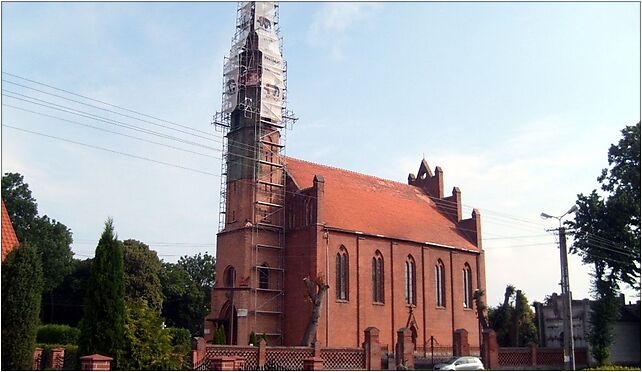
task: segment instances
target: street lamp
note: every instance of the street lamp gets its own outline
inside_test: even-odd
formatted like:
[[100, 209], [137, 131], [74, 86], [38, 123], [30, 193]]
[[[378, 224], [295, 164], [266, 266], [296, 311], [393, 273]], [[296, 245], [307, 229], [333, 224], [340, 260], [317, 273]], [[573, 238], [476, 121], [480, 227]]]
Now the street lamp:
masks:
[[560, 255], [561, 277], [561, 286], [565, 312], [564, 320], [565, 348], [565, 362], [568, 362], [567, 368], [571, 370], [575, 370], [575, 362], [572, 317], [572, 301], [570, 287], [568, 266], [565, 229], [562, 225], [562, 218], [569, 214], [578, 211], [577, 205], [573, 205], [566, 213], [558, 217], [550, 215], [546, 213], [541, 213], [540, 216], [545, 219], [558, 219], [559, 227], [557, 230], [559, 234]]

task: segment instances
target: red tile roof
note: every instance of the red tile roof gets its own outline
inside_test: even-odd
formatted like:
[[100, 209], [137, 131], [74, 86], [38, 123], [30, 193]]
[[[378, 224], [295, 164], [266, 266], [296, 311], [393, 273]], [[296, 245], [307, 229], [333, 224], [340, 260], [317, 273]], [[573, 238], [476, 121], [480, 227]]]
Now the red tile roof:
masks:
[[456, 224], [438, 211], [436, 204], [418, 187], [406, 184], [292, 158], [285, 158], [286, 168], [288, 173], [301, 189], [312, 187], [314, 175], [324, 176], [324, 200], [323, 207], [327, 226], [370, 234], [379, 234], [386, 237], [410, 240], [423, 243], [425, 242], [476, 250], [477, 248], [456, 228]]
[[19, 244], [9, 216], [5, 206], [4, 201], [2, 201], [1, 234], [1, 257], [3, 262], [7, 254]]

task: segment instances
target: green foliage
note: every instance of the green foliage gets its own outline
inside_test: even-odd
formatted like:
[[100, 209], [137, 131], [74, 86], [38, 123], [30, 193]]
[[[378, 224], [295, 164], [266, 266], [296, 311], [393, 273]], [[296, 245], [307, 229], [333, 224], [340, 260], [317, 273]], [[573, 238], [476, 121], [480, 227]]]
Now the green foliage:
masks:
[[4, 200], [7, 211], [19, 241], [24, 242], [28, 236], [29, 231], [32, 223], [36, 218], [38, 213], [36, 200], [33, 198], [28, 184], [24, 182], [23, 176], [17, 173], [5, 173], [2, 179], [2, 199]]
[[[51, 297], [46, 293], [43, 297], [43, 308], [46, 309], [49, 316], [45, 316], [45, 320], [52, 323], [61, 324], [66, 324], [72, 326], [77, 327], [83, 315], [83, 304], [91, 271], [92, 259], [78, 260], [74, 258], [72, 272], [66, 276], [62, 283], [53, 291], [53, 296]], [[55, 301], [53, 303], [49, 302], [52, 297]]]
[[252, 331], [249, 336], [249, 339], [248, 344], [254, 346], [258, 346], [258, 343], [256, 335], [254, 331]]
[[195, 281], [200, 288], [209, 292], [214, 285], [216, 277], [215, 276], [215, 264], [216, 262], [215, 257], [206, 253], [202, 257], [200, 252], [196, 256], [183, 256], [178, 260], [178, 264], [186, 271], [191, 280]]
[[179, 264], [163, 263], [163, 267], [160, 274], [160, 278], [165, 299], [162, 311], [162, 314], [168, 326], [189, 329], [192, 335], [203, 335], [203, 321], [205, 317], [209, 312], [209, 303], [206, 304], [206, 300], [204, 292], [200, 289], [195, 281], [191, 279], [183, 267]]
[[495, 308], [490, 308], [489, 313], [489, 319], [490, 327], [494, 329], [496, 333], [499, 346], [508, 347], [518, 347], [525, 346], [532, 342], [537, 343], [537, 329], [535, 323], [535, 316], [531, 308], [525, 295], [520, 291], [516, 291], [512, 285], [507, 285], [505, 293], [504, 302]]
[[191, 368], [190, 362], [191, 352], [191, 335], [189, 329], [179, 328], [166, 328], [164, 331], [170, 335], [170, 340], [172, 347], [172, 356], [176, 361], [176, 365], [180, 368], [178, 369], [186, 370]]
[[602, 365], [592, 368], [588, 368], [582, 370], [586, 371], [638, 371], [641, 369], [638, 367], [628, 366], [612, 365], [608, 364], [606, 365]]
[[120, 369], [121, 356], [125, 340], [124, 264], [122, 244], [116, 239], [112, 220], [108, 219], [105, 225], [105, 229], [98, 244], [92, 264], [91, 274], [87, 290], [84, 315], [80, 325], [81, 335], [79, 342], [81, 355], [87, 355], [97, 353], [114, 358], [113, 365], [115, 369]]
[[70, 247], [72, 240], [71, 231], [63, 224], [46, 216], [38, 216], [38, 210], [36, 201], [32, 195], [28, 184], [24, 183], [24, 177], [17, 173], [5, 173], [2, 179], [2, 196], [15, 231], [19, 241], [28, 243], [35, 248], [39, 255], [42, 263], [43, 277], [43, 298], [41, 302], [42, 308], [41, 315], [44, 322], [52, 322], [55, 300], [52, 292], [72, 270], [73, 253]]
[[32, 367], [37, 329], [39, 324], [39, 314], [43, 283], [41, 262], [35, 249], [25, 244], [21, 244], [7, 255], [6, 260], [2, 263], [1, 294], [2, 299], [1, 314], [2, 324], [1, 335], [1, 364], [3, 370], [26, 370]]
[[42, 348], [42, 355], [40, 363], [40, 369], [45, 370], [49, 360], [50, 356], [50, 350], [57, 348], [64, 348], [65, 350], [64, 361], [63, 366], [63, 370], [80, 370], [80, 356], [78, 352], [78, 346], [73, 344], [57, 344], [39, 343], [35, 346]]
[[222, 326], [215, 326], [214, 329], [214, 335], [212, 343], [215, 344], [219, 345], [223, 345], [227, 344], [226, 336], [224, 327]]
[[41, 325], [38, 329], [36, 341], [39, 343], [52, 344], [70, 344], [77, 345], [80, 334], [80, 329], [66, 325], [52, 324]]
[[159, 275], [162, 269], [161, 263], [155, 251], [150, 250], [146, 244], [135, 240], [130, 239], [123, 242], [125, 277], [125, 293], [126, 301], [141, 299], [146, 300], [149, 306], [159, 312], [161, 311], [163, 302], [163, 293]]
[[628, 126], [622, 130], [622, 138], [617, 145], [612, 145], [608, 152], [609, 169], [604, 169], [597, 181], [602, 183], [601, 189], [608, 194], [602, 198], [595, 189], [588, 195], [579, 194], [576, 204], [578, 208], [574, 221], [567, 223], [575, 232], [574, 240], [570, 252], [581, 256], [584, 263], [592, 265], [594, 272], [593, 291], [596, 301], [592, 306], [592, 311], [589, 337], [592, 345], [592, 354], [599, 364], [607, 363], [609, 356], [609, 348], [613, 341], [613, 325], [618, 311], [616, 299], [620, 284], [624, 283], [639, 290], [640, 264], [640, 124]]
[[156, 310], [151, 308], [147, 305], [146, 301], [142, 299], [128, 302], [126, 308], [126, 342], [122, 362], [118, 367], [128, 370], [176, 370], [182, 367], [179, 360], [172, 355], [173, 348], [171, 344], [171, 334], [163, 329], [163, 321]]

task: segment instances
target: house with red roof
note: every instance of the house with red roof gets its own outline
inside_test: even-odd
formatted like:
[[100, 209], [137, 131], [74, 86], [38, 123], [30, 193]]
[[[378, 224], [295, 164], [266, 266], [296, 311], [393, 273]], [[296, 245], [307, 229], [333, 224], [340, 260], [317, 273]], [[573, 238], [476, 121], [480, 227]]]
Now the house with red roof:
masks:
[[246, 2], [239, 4], [237, 30], [224, 71], [223, 110], [214, 122], [225, 134], [219, 229], [217, 236], [217, 280], [211, 295], [211, 310], [204, 322], [206, 340], [213, 340], [222, 327], [228, 344], [247, 345], [251, 334], [265, 335], [269, 345], [300, 345], [312, 312], [303, 278], [318, 278], [330, 287], [321, 305], [315, 339], [322, 347], [360, 347], [364, 339], [364, 329], [378, 327], [380, 342], [393, 351], [399, 328], [410, 328], [415, 349], [427, 348], [432, 341], [441, 346], [452, 346], [455, 330], [466, 329], [470, 347], [480, 347], [480, 331], [473, 296], [475, 289], [486, 290], [480, 213], [473, 209], [470, 216], [463, 216], [461, 191], [455, 187], [448, 196], [444, 191], [444, 175], [440, 167], [431, 170], [425, 159], [421, 161], [417, 174], [409, 174], [406, 184], [285, 156], [282, 134], [288, 120], [281, 94], [285, 90], [284, 67], [276, 35], [269, 25], [277, 23], [274, 2]]
[[16, 248], [19, 244], [19, 243], [3, 200], [2, 201], [2, 205], [1, 236], [2, 261], [3, 263], [9, 252]]

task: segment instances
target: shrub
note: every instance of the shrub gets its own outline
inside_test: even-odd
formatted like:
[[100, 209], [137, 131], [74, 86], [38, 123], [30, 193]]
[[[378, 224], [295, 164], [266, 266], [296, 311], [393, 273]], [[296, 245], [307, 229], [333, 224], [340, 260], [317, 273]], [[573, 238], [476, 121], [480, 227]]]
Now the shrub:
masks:
[[257, 338], [256, 335], [254, 331], [252, 331], [249, 336], [249, 339], [248, 344], [254, 346], [258, 346]]
[[189, 330], [184, 328], [171, 328], [171, 327], [164, 330], [170, 337], [170, 341], [172, 348], [172, 358], [177, 367], [182, 370], [190, 369], [191, 339], [191, 334]]
[[39, 326], [37, 334], [36, 342], [47, 344], [68, 344], [77, 345], [80, 334], [80, 329], [66, 325], [50, 324]]

